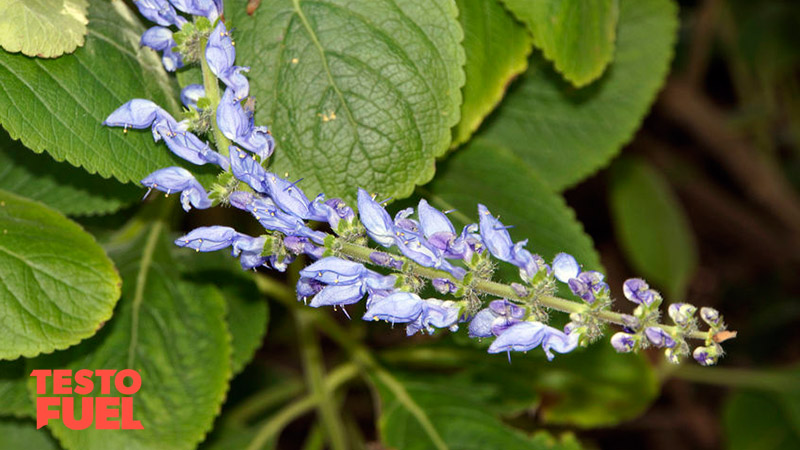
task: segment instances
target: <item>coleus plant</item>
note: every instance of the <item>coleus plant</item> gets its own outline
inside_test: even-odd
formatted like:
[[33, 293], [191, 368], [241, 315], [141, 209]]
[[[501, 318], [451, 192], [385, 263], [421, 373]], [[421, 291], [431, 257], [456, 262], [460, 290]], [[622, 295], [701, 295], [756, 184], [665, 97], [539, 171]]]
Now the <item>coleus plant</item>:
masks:
[[[153, 26], [136, 37], [137, 42], [159, 53], [163, 69], [183, 76], [199, 66], [201, 80], [182, 81], [180, 116], [175, 101], [159, 88], [170, 83], [159, 69], [132, 78], [145, 85], [132, 100], [126, 89], [90, 112], [100, 117], [63, 113], [67, 138], [57, 124], [30, 138], [20, 114], [0, 115], [4, 127], [30, 147], [122, 181], [139, 181], [149, 189], [177, 195], [184, 210], [229, 207], [249, 213], [265, 231], [250, 235], [222, 225], [199, 227], [174, 240], [174, 244], [201, 252], [230, 251], [244, 269], [287, 271], [297, 259], [296, 301], [314, 308], [329, 306], [349, 316], [365, 298], [363, 320], [405, 324], [408, 336], [445, 329], [488, 342], [488, 352], [510, 354], [541, 348], [548, 359], [600, 340], [609, 323], [615, 331], [608, 342], [616, 352], [627, 353], [651, 347], [661, 348], [671, 363], [690, 357], [702, 365], [715, 364], [723, 354], [720, 343], [731, 335], [718, 311], [688, 304], [675, 302], [666, 308], [671, 324], [661, 320], [662, 296], [642, 279], [628, 279], [621, 287], [622, 295], [636, 306], [631, 315], [614, 312], [612, 292], [595, 262], [548, 250], [548, 260], [527, 250], [527, 241], [513, 241], [509, 227], [489, 211], [516, 190], [469, 197], [477, 218], [457, 227], [450, 218], [472, 216], [468, 209], [442, 211], [431, 196], [391, 216], [386, 209], [389, 195], [401, 199], [433, 176], [433, 160], [461, 142], [518, 166], [517, 143], [531, 141], [514, 135], [515, 116], [493, 122], [476, 140], [471, 135], [503, 96], [506, 81], [523, 71], [531, 43], [527, 31], [505, 8], [534, 31], [549, 32], [516, 1], [488, 2], [477, 8], [468, 1], [355, 2], [340, 16], [324, 8], [343, 8], [331, 1], [307, 6], [301, 2], [265, 2], [250, 22], [240, 8], [225, 18], [221, 0], [137, 0], [132, 3]], [[162, 309], [141, 310], [153, 288], [119, 256], [115, 257], [132, 303], [110, 317], [120, 280], [107, 258], [95, 270], [105, 279], [96, 289], [107, 302], [74, 334], [36, 349], [11, 344], [3, 357], [9, 359], [63, 349], [97, 332], [98, 324], [111, 320], [97, 338], [126, 342], [125, 348], [97, 354], [95, 362], [122, 355], [120, 365], [136, 366], [141, 359], [137, 338], [152, 353], [157, 345], [136, 334], [137, 321], [152, 317], [151, 329], [161, 329]], [[644, 80], [631, 89], [619, 89], [615, 76], [631, 64], [631, 52], [618, 52], [615, 70], [603, 83], [645, 101], [621, 105], [612, 122], [627, 123], [626, 130], [585, 127], [589, 142], [565, 146], [565, 152], [595, 145], [600, 151], [567, 158], [569, 167], [546, 157], [547, 152], [524, 156], [525, 162], [542, 168], [539, 174], [520, 176], [547, 197], [582, 178], [615, 153], [645, 112], [659, 81]], [[597, 62], [584, 59], [579, 48], [563, 54], [546, 42], [535, 43], [575, 87], [597, 79], [610, 60], [617, 15], [632, 23], [639, 20], [632, 2], [608, 1], [600, 9], [594, 34], [605, 40]], [[163, 425], [144, 419], [145, 426], [176, 431], [166, 441], [149, 435], [141, 447], [190, 448], [202, 439], [218, 410], [227, 386], [207, 393], [194, 411], [178, 411]], [[524, 63], [486, 64], [477, 70], [467, 51], [468, 77], [477, 73], [499, 80], [486, 89], [468, 79], [463, 91], [465, 55], [459, 44], [478, 45], [460, 27], [476, 27], [485, 6], [490, 26], [508, 33], [507, 51], [516, 53]], [[225, 350], [225, 333], [214, 327], [208, 343], [192, 335], [205, 350], [195, 357], [209, 367], [207, 377], [191, 386], [194, 391], [218, 382], [221, 386], [252, 357], [236, 355], [236, 325], [229, 325], [235, 348]], [[431, 440], [421, 448], [448, 448], [449, 442], [414, 401], [396, 379], [358, 349], [352, 352], [394, 400], [405, 407]], [[216, 294], [185, 282], [185, 277], [166, 270], [156, 280], [198, 302], [182, 304], [180, 313], [218, 324], [225, 314]], [[361, 73], [372, 74], [363, 62], [347, 56], [357, 44], [323, 34], [337, 27], [352, 31], [347, 37], [376, 43], [376, 54], [363, 56], [385, 72], [343, 92], [353, 64]], [[308, 144], [307, 127], [298, 117], [311, 104], [319, 124], [350, 126], [356, 132], [338, 129], [322, 148]], [[52, 431], [66, 448], [103, 448], [105, 435], [77, 435], [56, 427]], [[515, 107], [500, 114], [526, 114], [533, 93], [556, 96], [534, 80], [523, 85]], [[86, 248], [88, 261], [103, 251], [75, 227], [67, 231], [77, 236], [56, 249], [63, 255], [71, 247]], [[87, 55], [100, 55], [126, 70], [113, 52], [119, 41], [102, 50], [77, 54], [66, 72], [82, 73]], [[329, 409], [334, 400], [318, 407], [332, 447], [344, 448]], [[159, 224], [139, 243], [148, 259], [159, 259]], [[620, 27], [617, 47], [639, 43], [644, 32]], [[361, 160], [344, 150], [354, 139], [374, 145]], [[101, 119], [106, 126], [123, 128], [107, 135], [110, 145], [98, 145], [93, 138]], [[174, 157], [142, 140], [144, 133], [128, 129], [150, 129], [155, 142], [163, 141]], [[326, 382], [336, 385], [352, 375], [348, 366], [332, 372]], [[668, 1], [654, 0], [644, 5], [658, 13], [674, 14]], [[553, 106], [552, 117], [580, 115], [566, 104]], [[385, 94], [378, 109], [361, 89]], [[2, 103], [12, 105], [21, 89], [6, 89]], [[34, 367], [48, 367], [59, 354], [30, 361]], [[331, 164], [313, 167], [318, 154], [335, 155]], [[121, 22], [108, 19], [103, 8], [95, 6], [98, 24]], [[119, 338], [120, 326], [112, 321], [125, 319], [132, 335]], [[149, 379], [162, 379], [161, 390], [179, 390], [154, 371]], [[75, 140], [97, 153], [70, 152]], [[291, 169], [307, 178], [295, 181], [279, 174]], [[107, 244], [113, 256], [120, 246], [119, 234]], [[265, 105], [255, 104], [256, 94], [275, 96]], [[238, 366], [227, 372], [219, 368], [231, 357]], [[148, 405], [162, 404], [156, 394], [145, 393]], [[247, 58], [237, 66], [236, 49], [244, 47]], [[367, 24], [353, 33], [349, 18]], [[532, 59], [532, 73], [549, 63]], [[13, 60], [5, 65], [11, 73], [22, 72]], [[382, 179], [387, 166], [404, 168]], [[309, 382], [316, 395], [330, 388]], [[266, 44], [235, 45], [258, 37]], [[94, 32], [103, 43], [110, 30]], [[390, 430], [383, 430], [390, 446], [395, 441]], [[114, 437], [120, 445], [127, 445], [129, 437]], [[16, 211], [36, 209], [22, 202]], [[495, 417], [486, 422], [505, 430]], [[564, 133], [564, 143], [577, 138], [571, 133]], [[544, 210], [565, 207], [556, 201]], [[316, 50], [332, 58], [317, 60]], [[380, 90], [385, 84], [397, 99]], [[77, 354], [93, 354], [80, 345]], [[127, 24], [136, 20], [119, 12]], [[299, 43], [303, 32], [313, 38]], [[259, 449], [257, 435], [249, 445]], [[346, 99], [353, 105], [337, 110]], [[56, 221], [53, 214], [40, 221]]]

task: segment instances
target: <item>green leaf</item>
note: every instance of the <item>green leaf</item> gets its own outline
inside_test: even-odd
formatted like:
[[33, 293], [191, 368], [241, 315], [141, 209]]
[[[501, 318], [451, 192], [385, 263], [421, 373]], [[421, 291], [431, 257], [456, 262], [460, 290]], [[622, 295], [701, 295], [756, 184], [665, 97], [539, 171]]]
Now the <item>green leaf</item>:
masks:
[[181, 270], [186, 278], [199, 283], [212, 283], [221, 293], [227, 304], [227, 324], [232, 337], [232, 365], [234, 374], [239, 373], [252, 359], [256, 351], [261, 345], [266, 333], [269, 316], [268, 303], [258, 290], [250, 274], [242, 270], [236, 259], [222, 252], [199, 253], [185, 249], [175, 248], [175, 256], [183, 266]]
[[[800, 385], [796, 382], [790, 385], [776, 386], [780, 392], [771, 392], [747, 389], [740, 389], [731, 394], [726, 403], [723, 415], [723, 423], [728, 450], [792, 450], [800, 447]], [[795, 369], [794, 374], [798, 373]]]
[[141, 189], [121, 184], [113, 180], [107, 180], [66, 164], [59, 164], [50, 157], [43, 154], [38, 155], [24, 148], [19, 142], [11, 140], [5, 132], [0, 129], [0, 188], [41, 202], [68, 215], [106, 214], [114, 212], [125, 206], [138, 200], [142, 195]]
[[14, 359], [20, 356], [31, 357], [69, 347], [94, 334], [99, 326], [110, 317], [120, 293], [120, 279], [112, 263], [94, 239], [79, 226], [59, 213], [37, 202], [0, 190], [0, 331], [0, 359]]
[[427, 373], [411, 374], [398, 378], [385, 371], [382, 376], [372, 378], [380, 395], [381, 407], [378, 425], [382, 441], [389, 447], [407, 450], [495, 450], [580, 449], [574, 438], [567, 437], [561, 444], [544, 434], [531, 437], [502, 423], [497, 417], [487, 412], [485, 393], [479, 387], [450, 382], [446, 377], [437, 377]]
[[[93, 339], [69, 350], [33, 360], [34, 367], [46, 369], [135, 369], [141, 374], [142, 387], [133, 397], [133, 418], [142, 421], [143, 430], [69, 430], [59, 421], [52, 421], [48, 426], [65, 448], [72, 450], [103, 450], [111, 448], [137, 449], [190, 450], [204, 439], [221, 407], [231, 374], [230, 361], [230, 337], [226, 329], [224, 301], [216, 289], [182, 280], [169, 253], [171, 246], [163, 232], [163, 222], [137, 223], [121, 232], [109, 245], [110, 253], [117, 263], [124, 280], [123, 298], [114, 317]], [[35, 394], [35, 379], [28, 382], [29, 393]]]
[[[25, 360], [19, 359], [15, 361], [0, 361], [0, 400], [0, 415], [9, 415], [17, 417], [23, 417], [34, 418], [36, 414], [35, 406], [29, 397], [26, 386], [29, 376], [25, 366]], [[1, 444], [0, 448], [5, 448]]]
[[18, 450], [58, 450], [59, 447], [55, 441], [44, 428], [37, 430], [35, 422], [26, 420], [0, 419], [0, 448]]
[[465, 66], [466, 82], [463, 89], [464, 102], [461, 106], [461, 120], [454, 130], [453, 148], [467, 141], [484, 119], [499, 103], [512, 80], [527, 68], [527, 58], [532, 48], [532, 41], [526, 29], [510, 15], [497, 0], [455, 0], [459, 10], [459, 21], [464, 31]]
[[643, 160], [630, 158], [621, 160], [612, 167], [609, 199], [615, 231], [628, 259], [636, 271], [659, 287], [664, 289], [668, 297], [678, 301], [683, 299], [690, 278], [697, 266], [698, 258], [692, 231], [681, 205], [663, 175]]
[[441, 165], [438, 175], [434, 181], [420, 189], [422, 196], [441, 209], [457, 209], [448, 215], [458, 226], [477, 222], [477, 203], [484, 203], [494, 216], [499, 215], [504, 224], [515, 226], [510, 232], [513, 240], [530, 239], [527, 248], [549, 260], [557, 253], [563, 251], [571, 253], [588, 268], [600, 268], [600, 262], [591, 240], [584, 232], [574, 213], [559, 194], [553, 193], [539, 178], [536, 173], [529, 168], [516, 156], [502, 146], [483, 138], [475, 138]]
[[400, 198], [410, 195], [415, 185], [429, 181], [435, 172], [434, 160], [450, 147], [451, 127], [458, 123], [464, 73], [462, 67], [465, 58], [460, 42], [464, 36], [456, 18], [458, 12], [452, 0], [325, 0], [321, 1], [279, 0], [262, 3], [252, 17], [246, 15], [244, 2], [229, 7], [227, 14], [236, 30], [237, 63], [251, 67], [251, 92], [259, 101], [257, 122], [268, 124], [276, 137], [277, 149], [273, 158], [273, 171], [304, 178], [303, 188], [310, 194], [321, 192], [352, 201], [359, 186], [384, 195]]
[[507, 146], [539, 174], [553, 189], [562, 190], [577, 183], [606, 164], [633, 135], [650, 107], [668, 71], [677, 29], [677, 8], [671, 0], [621, 0], [615, 59], [602, 78], [586, 88], [577, 90], [563, 81], [540, 55], [533, 55], [528, 71], [511, 90], [498, 111], [487, 124], [486, 135]]
[[181, 160], [171, 154], [163, 143], [155, 144], [148, 130], [125, 133], [119, 128], [104, 127], [100, 124], [110, 113], [130, 99], [143, 98], [151, 100], [172, 112], [179, 112], [176, 86], [166, 75], [155, 52], [139, 46], [139, 39], [144, 28], [122, 0], [105, 1], [92, 0], [89, 8], [90, 24], [85, 45], [74, 53], [54, 60], [33, 59], [19, 54], [0, 53], [0, 123], [14, 139], [21, 139], [24, 145], [38, 153], [46, 150], [58, 161], [66, 161], [104, 177], [112, 176], [123, 182], [138, 181], [157, 169], [176, 164]]
[[88, 4], [87, 0], [9, 0], [0, 4], [0, 44], [7, 52], [20, 52], [28, 56], [50, 58], [57, 57], [65, 53], [70, 53], [83, 44], [87, 29], [87, 21], [86, 12]]
[[612, 59], [619, 8], [617, 0], [502, 0], [517, 17], [527, 25], [533, 36], [535, 44], [543, 53], [546, 59], [553, 61], [556, 70], [577, 87], [583, 86], [600, 77]]

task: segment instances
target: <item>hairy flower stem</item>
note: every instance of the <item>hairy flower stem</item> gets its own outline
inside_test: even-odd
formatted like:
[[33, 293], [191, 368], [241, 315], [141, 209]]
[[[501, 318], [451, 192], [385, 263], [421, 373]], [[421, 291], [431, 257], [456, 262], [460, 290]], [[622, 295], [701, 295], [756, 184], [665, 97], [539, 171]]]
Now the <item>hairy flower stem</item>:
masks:
[[348, 446], [343, 433], [344, 427], [339, 414], [335, 408], [335, 401], [330, 390], [324, 385], [324, 364], [320, 347], [315, 331], [310, 322], [309, 318], [299, 311], [295, 311], [294, 317], [297, 325], [299, 341], [307, 383], [312, 395], [316, 397], [316, 406], [330, 443], [331, 450], [347, 450]]
[[[472, 286], [475, 291], [488, 295], [523, 302], [527, 301], [517, 294], [511, 286], [489, 280], [476, 280]], [[575, 312], [588, 312], [588, 305], [554, 296], [545, 295], [537, 297], [537, 301], [543, 306], [569, 314]], [[335, 247], [342, 255], [367, 264], [373, 264], [369, 257], [375, 250], [371, 248], [347, 242], [338, 238]], [[417, 276], [428, 279], [443, 278], [458, 283], [448, 272], [420, 265], [408, 260], [406, 266], [409, 272]], [[591, 313], [602, 321], [619, 325], [624, 325], [622, 314], [611, 311], [602, 310]], [[709, 339], [709, 332], [695, 331], [684, 336], [688, 338], [704, 340]], [[659, 327], [670, 333], [676, 332], [678, 327], [658, 324]]]
[[[217, 125], [217, 108], [221, 100], [218, 80], [209, 67], [204, 51], [200, 53], [200, 61], [202, 72], [205, 95], [209, 100], [212, 117], [212, 122], [213, 136], [217, 152], [226, 157], [229, 155], [229, 148], [231, 141], [222, 134]], [[200, 40], [200, 48], [205, 49], [209, 38], [205, 37]]]

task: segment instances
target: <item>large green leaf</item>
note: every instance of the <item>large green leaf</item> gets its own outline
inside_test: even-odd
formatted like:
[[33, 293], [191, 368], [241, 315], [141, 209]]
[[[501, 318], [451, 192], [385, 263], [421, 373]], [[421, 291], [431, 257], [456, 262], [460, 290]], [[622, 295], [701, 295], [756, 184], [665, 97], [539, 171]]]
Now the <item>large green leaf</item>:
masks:
[[186, 278], [201, 283], [212, 283], [221, 293], [227, 303], [227, 324], [232, 337], [232, 367], [234, 375], [239, 373], [252, 359], [256, 351], [261, 345], [267, 330], [267, 325], [269, 318], [269, 310], [267, 301], [259, 292], [250, 273], [243, 271], [235, 258], [224, 252], [199, 253], [186, 249], [176, 247], [175, 255], [182, 265], [181, 271]]
[[553, 62], [556, 69], [575, 86], [580, 87], [592, 82], [600, 76], [612, 59], [618, 14], [618, 0], [502, 0], [513, 13], [528, 26], [533, 36], [536, 46], [541, 49], [545, 57]]
[[26, 371], [25, 360], [19, 359], [15, 361], [0, 361], [0, 400], [0, 415], [9, 415], [17, 417], [29, 417], [33, 418], [36, 414], [35, 407], [28, 395], [26, 384], [30, 374]]
[[[59, 421], [51, 421], [48, 427], [66, 448], [72, 450], [104, 450], [109, 448], [178, 450], [195, 448], [209, 430], [221, 407], [231, 374], [230, 361], [230, 336], [226, 330], [224, 301], [216, 289], [182, 280], [169, 253], [170, 243], [163, 232], [163, 222], [137, 223], [121, 232], [109, 247], [124, 279], [123, 298], [113, 319], [92, 339], [69, 350], [33, 360], [33, 367], [47, 369], [135, 369], [141, 374], [142, 387], [133, 397], [133, 417], [142, 422], [144, 430], [69, 430]], [[27, 386], [32, 396], [35, 392], [35, 383], [32, 379]]]
[[161, 144], [155, 144], [149, 131], [138, 131], [125, 134], [121, 129], [104, 127], [100, 124], [111, 112], [132, 98], [150, 99], [173, 112], [177, 112], [176, 90], [161, 67], [159, 59], [153, 51], [139, 46], [139, 39], [144, 28], [122, 0], [105, 1], [92, 0], [89, 11], [90, 25], [85, 45], [74, 53], [54, 60], [43, 60], [0, 51], [0, 123], [14, 139], [21, 139], [24, 145], [38, 152], [47, 151], [58, 161], [66, 160], [89, 171], [107, 177], [113, 176], [123, 182], [140, 180], [156, 169], [175, 164], [178, 160]]
[[463, 103], [461, 107], [461, 120], [454, 130], [453, 147], [466, 142], [483, 120], [499, 103], [512, 79], [524, 71], [527, 66], [527, 58], [532, 48], [532, 41], [524, 26], [515, 20], [497, 0], [456, 0], [459, 11], [459, 21], [464, 31], [465, 66], [466, 82], [463, 89]]
[[378, 425], [382, 440], [387, 446], [405, 450], [487, 450], [502, 449], [507, 450], [580, 449], [574, 438], [568, 437], [560, 444], [544, 433], [531, 437], [502, 423], [497, 417], [486, 411], [486, 391], [472, 385], [459, 383], [429, 374], [404, 375], [401, 379], [385, 372], [382, 377], [372, 377], [382, 401]]
[[59, 164], [46, 154], [38, 155], [24, 148], [19, 142], [11, 140], [5, 132], [0, 129], [0, 188], [39, 201], [68, 215], [103, 214], [113, 212], [139, 199], [142, 194], [140, 189], [111, 180], [107, 180], [66, 164]]
[[434, 159], [449, 149], [452, 127], [458, 122], [465, 53], [459, 44], [463, 37], [453, 0], [325, 0], [319, 1], [279, 0], [262, 3], [252, 17], [245, 14], [245, 3], [229, 4], [227, 14], [236, 30], [237, 63], [251, 67], [251, 92], [259, 102], [257, 121], [269, 125], [276, 138], [277, 148], [273, 161], [274, 171], [304, 178], [304, 189], [310, 194], [324, 193], [353, 200], [357, 185], [388, 196], [407, 197], [416, 185], [429, 181], [434, 175]]
[[541, 175], [548, 185], [559, 191], [573, 185], [606, 164], [633, 135], [649, 108], [668, 71], [677, 25], [677, 9], [672, 0], [621, 0], [615, 59], [601, 79], [587, 87], [577, 90], [563, 81], [539, 54], [532, 56], [529, 70], [510, 91], [497, 113], [489, 121], [486, 134], [504, 144]]
[[450, 157], [440, 168], [439, 173], [433, 182], [419, 189], [421, 194], [433, 204], [443, 209], [457, 209], [448, 216], [459, 225], [477, 222], [477, 203], [483, 203], [495, 216], [499, 215], [504, 224], [515, 226], [510, 232], [515, 241], [529, 239], [527, 248], [549, 260], [558, 252], [569, 252], [588, 268], [600, 268], [600, 262], [591, 240], [584, 232], [574, 213], [559, 194], [554, 193], [540, 179], [538, 175], [506, 148], [484, 138], [475, 138], [466, 147]]
[[83, 45], [88, 23], [86, 12], [88, 0], [8, 0], [0, 3], [0, 44], [7, 52], [21, 52], [25, 55], [50, 58], [74, 51], [79, 46]]
[[786, 373], [790, 378], [785, 385], [772, 386], [773, 391], [766, 391], [750, 389], [741, 389], [731, 394], [726, 403], [723, 416], [723, 422], [728, 450], [791, 450], [800, 448], [800, 371], [795, 370]]
[[59, 446], [45, 429], [36, 430], [36, 425], [33, 421], [23, 420], [0, 419], [0, 448], [4, 449], [23, 450], [58, 450]]
[[0, 190], [0, 359], [14, 359], [20, 356], [32, 357], [44, 352], [67, 348], [94, 334], [99, 326], [110, 317], [120, 294], [120, 279], [111, 261], [94, 239], [79, 226], [59, 213], [37, 202]]
[[615, 164], [611, 173], [609, 199], [615, 231], [628, 259], [636, 271], [665, 291], [668, 297], [676, 301], [683, 300], [688, 282], [696, 267], [698, 258], [692, 231], [682, 208], [665, 178], [645, 161], [637, 159], [624, 159]]

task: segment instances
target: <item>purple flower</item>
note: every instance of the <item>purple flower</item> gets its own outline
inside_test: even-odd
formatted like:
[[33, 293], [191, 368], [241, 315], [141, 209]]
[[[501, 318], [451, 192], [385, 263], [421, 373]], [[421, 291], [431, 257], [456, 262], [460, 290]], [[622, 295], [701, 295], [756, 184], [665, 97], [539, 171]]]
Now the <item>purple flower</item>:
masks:
[[149, 29], [143, 33], [140, 41], [140, 45], [149, 47], [154, 50], [162, 52], [162, 64], [167, 71], [173, 72], [184, 66], [183, 61], [180, 53], [173, 50], [177, 45], [173, 38], [173, 33], [170, 29], [163, 27], [156, 26]]
[[495, 312], [488, 308], [479, 311], [471, 321], [468, 328], [469, 337], [476, 337], [480, 338], [493, 336], [492, 329], [493, 322], [498, 316]]
[[192, 108], [197, 109], [197, 103], [201, 98], [205, 97], [205, 93], [204, 86], [200, 84], [190, 84], [183, 88], [180, 95], [181, 101], [186, 108]]
[[242, 268], [247, 269], [258, 267], [266, 262], [267, 258], [261, 255], [265, 241], [265, 237], [253, 237], [237, 232], [231, 228], [222, 226], [199, 227], [185, 235], [175, 240], [175, 244], [181, 247], [193, 248], [197, 251], [207, 252], [220, 250], [232, 246], [232, 256], [239, 257]]
[[287, 236], [284, 240], [284, 246], [294, 254], [305, 254], [310, 256], [315, 259], [321, 259], [324, 252], [324, 248], [313, 244], [307, 237]]
[[351, 223], [355, 217], [354, 211], [339, 198], [335, 198], [324, 200], [324, 196], [321, 194], [312, 202], [310, 210], [312, 217], [324, 217], [321, 219], [327, 221], [333, 230], [337, 230], [341, 220], [345, 220], [347, 223]]
[[377, 243], [384, 247], [390, 247], [394, 245], [395, 241], [395, 225], [391, 218], [384, 208], [377, 203], [365, 190], [359, 188], [358, 195], [358, 208], [361, 221], [365, 228], [370, 238]]
[[234, 65], [235, 59], [235, 47], [228, 31], [221, 20], [210, 34], [205, 52], [207, 61], [211, 70], [231, 91], [231, 101], [238, 103], [249, 95], [249, 84], [246, 78], [241, 73], [250, 69]]
[[107, 126], [121, 126], [127, 128], [141, 129], [151, 127], [155, 142], [164, 139], [171, 151], [181, 158], [198, 165], [209, 163], [216, 164], [226, 170], [229, 166], [228, 160], [218, 153], [210, 149], [209, 145], [203, 142], [193, 134], [186, 131], [186, 124], [178, 122], [169, 114], [149, 100], [134, 99], [127, 102], [109, 115], [103, 124]]
[[510, 302], [504, 299], [490, 302], [489, 307], [478, 312], [470, 324], [469, 329], [469, 333], [471, 337], [483, 337], [498, 336], [512, 326], [519, 323], [526, 317], [526, 309]]
[[203, 187], [188, 170], [178, 167], [170, 167], [158, 170], [149, 175], [141, 181], [144, 186], [164, 192], [168, 195], [175, 192], [181, 192], [181, 203], [184, 210], [189, 211], [193, 205], [196, 209], [205, 209], [210, 207], [212, 203]]
[[394, 276], [383, 276], [368, 269], [359, 263], [334, 257], [327, 257], [320, 260], [300, 271], [301, 277], [323, 283], [327, 285], [317, 293], [310, 304], [314, 307], [330, 305], [345, 305], [357, 302], [365, 295], [376, 290], [388, 290], [393, 288], [396, 280]]
[[553, 275], [560, 281], [564, 283], [568, 283], [570, 279], [576, 278], [581, 272], [580, 266], [572, 255], [565, 253], [558, 253], [555, 257], [552, 264]]
[[714, 344], [708, 347], [700, 346], [694, 349], [692, 356], [695, 360], [700, 364], [704, 366], [710, 366], [716, 364], [720, 357], [722, 352], [720, 345]]
[[671, 348], [675, 346], [676, 344], [675, 340], [666, 331], [659, 327], [649, 327], [645, 329], [645, 335], [652, 344], [657, 347], [664, 347]]
[[304, 301], [309, 297], [313, 297], [322, 290], [325, 286], [325, 284], [313, 279], [301, 277], [298, 281], [296, 288], [296, 292], [298, 299]]
[[138, 8], [141, 14], [148, 19], [162, 26], [167, 27], [173, 25], [181, 27], [188, 21], [176, 13], [174, 8], [165, 0], [135, 0], [134, 3]]
[[275, 174], [266, 172], [265, 185], [267, 188], [270, 196], [279, 207], [285, 212], [297, 218], [307, 220], [311, 219], [316, 220], [324, 220], [327, 216], [319, 217], [312, 217], [311, 208], [311, 203], [302, 190], [297, 185], [277, 176]]
[[230, 204], [251, 213], [262, 226], [268, 230], [280, 232], [288, 236], [299, 236], [308, 237], [316, 243], [320, 245], [324, 243], [325, 233], [310, 229], [303, 221], [280, 210], [270, 198], [253, 195], [249, 196], [237, 194], [236, 199]]
[[363, 320], [384, 320], [393, 323], [404, 323], [411, 322], [418, 318], [422, 312], [424, 302], [418, 295], [408, 292], [396, 292], [372, 302], [363, 316]]
[[254, 156], [231, 144], [229, 148], [230, 167], [234, 177], [250, 186], [254, 191], [265, 194], [270, 193], [266, 184], [267, 174], [268, 174]]
[[626, 353], [630, 352], [634, 350], [636, 345], [635, 336], [631, 334], [622, 332], [618, 332], [611, 337], [611, 343], [615, 350], [620, 353]]
[[234, 101], [232, 89], [227, 87], [217, 109], [217, 124], [219, 129], [225, 136], [238, 144], [245, 149], [254, 153], [263, 161], [273, 153], [274, 142], [266, 127], [255, 127], [253, 116], [244, 110], [241, 104]]
[[587, 272], [582, 272], [575, 278], [569, 279], [568, 284], [573, 293], [588, 303], [592, 303], [596, 300], [595, 295], [609, 288], [603, 280], [605, 276], [599, 272], [593, 271], [585, 271]]
[[649, 288], [649, 285], [644, 280], [637, 278], [633, 278], [625, 281], [623, 285], [623, 292], [625, 297], [632, 302], [648, 306], [652, 305], [657, 299], [660, 300], [660, 295], [655, 291]]
[[480, 204], [478, 206], [479, 213], [480, 233], [483, 243], [492, 255], [501, 260], [515, 265], [521, 269], [520, 275], [527, 281], [530, 281], [539, 269], [536, 259], [532, 254], [523, 248], [527, 243], [527, 239], [514, 244], [511, 239], [506, 226], [501, 223], [497, 218], [493, 217], [484, 205]]
[[422, 311], [416, 319], [409, 323], [406, 330], [408, 336], [413, 335], [420, 331], [424, 330], [431, 334], [438, 328], [449, 328], [453, 331], [457, 330], [457, 322], [462, 308], [456, 303], [452, 301], [444, 301], [436, 299], [425, 299], [422, 304]]
[[520, 322], [506, 329], [492, 344], [488, 349], [489, 353], [509, 352], [514, 351], [527, 351], [541, 345], [547, 356], [548, 360], [552, 360], [554, 356], [552, 352], [565, 353], [572, 351], [577, 347], [578, 339], [578, 334], [568, 335], [561, 331], [539, 322]]
[[174, 7], [180, 11], [195, 16], [205, 16], [213, 24], [222, 13], [220, 0], [219, 5], [215, 0], [170, 0]]

